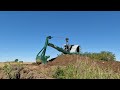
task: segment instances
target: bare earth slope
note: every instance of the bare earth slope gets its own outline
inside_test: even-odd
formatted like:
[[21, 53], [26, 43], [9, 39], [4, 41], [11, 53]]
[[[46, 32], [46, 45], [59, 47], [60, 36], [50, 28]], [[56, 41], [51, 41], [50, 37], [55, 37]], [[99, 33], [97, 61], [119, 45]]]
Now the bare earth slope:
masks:
[[[82, 61], [84, 62], [84, 60], [87, 64], [100, 66], [101, 68], [106, 69], [104, 68], [109, 68], [113, 70], [115, 72], [120, 72], [120, 62], [114, 61], [101, 61], [91, 60], [90, 58], [81, 56], [79, 55], [62, 55], [60, 56], [59, 56], [52, 61], [48, 62], [46, 65], [40, 64], [40, 65], [29, 63], [30, 64], [24, 63], [23, 62], [22, 68], [19, 73], [20, 75], [20, 79], [52, 79], [52, 74], [54, 73], [54, 69], [58, 66], [66, 66], [70, 64], [74, 64], [79, 62]], [[9, 80], [9, 76], [6, 73], [4, 69], [3, 71], [3, 67], [5, 63], [1, 63], [0, 66], [0, 79], [4, 79], [8, 78]], [[18, 73], [18, 69], [20, 68], [15, 68], [18, 66], [14, 65], [10, 64], [12, 65], [11, 75], [14, 79], [16, 76], [12, 74], [17, 73]]]

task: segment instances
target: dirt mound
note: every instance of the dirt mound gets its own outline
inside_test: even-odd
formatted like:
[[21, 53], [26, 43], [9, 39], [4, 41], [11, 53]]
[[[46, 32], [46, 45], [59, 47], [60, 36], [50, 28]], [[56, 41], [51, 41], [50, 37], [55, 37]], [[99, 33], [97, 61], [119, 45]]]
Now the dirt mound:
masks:
[[115, 72], [120, 72], [120, 62], [116, 61], [96, 61], [97, 65], [104, 69], [108, 68], [113, 70]]
[[116, 72], [120, 71], [120, 62], [116, 61], [105, 61], [93, 60], [87, 57], [78, 55], [62, 55], [60, 56], [59, 56], [52, 61], [48, 62], [47, 66], [65, 66], [69, 64], [72, 64], [77, 63], [81, 61], [83, 61], [84, 63], [84, 61], [88, 64], [92, 65], [96, 65], [99, 66], [99, 67], [104, 69], [109, 68], [115, 71]]
[[52, 66], [55, 65], [64, 65], [73, 64], [77, 62], [79, 59], [79, 61], [82, 60], [89, 60], [89, 58], [88, 57], [84, 57], [79, 55], [62, 55], [60, 56], [59, 56], [52, 61], [48, 62], [47, 66], [48, 65]]
[[[78, 55], [63, 55], [59, 56], [53, 60], [44, 65], [45, 64], [42, 64], [38, 65], [34, 63], [28, 64], [24, 64], [23, 62], [23, 68], [20, 72], [20, 79], [51, 79], [54, 72], [54, 69], [58, 67], [56, 66], [66, 66], [70, 64], [77, 65], [77, 64], [77, 63], [86, 63], [88, 67], [88, 65], [89, 65], [94, 67], [99, 66], [100, 68], [105, 70], [106, 68], [106, 71], [108, 67], [109, 68], [115, 72], [120, 73], [120, 62], [116, 61], [105, 61], [93, 60], [87, 57]], [[5, 72], [1, 66], [0, 71], [0, 79], [8, 78], [7, 74], [6, 76], [4, 72]], [[20, 69], [18, 68], [14, 68], [16, 67], [14, 66], [11, 67], [15, 67], [11, 70], [14, 71], [10, 73], [14, 74], [12, 73], [15, 71], [14, 69]], [[80, 65], [78, 64], [78, 67]], [[84, 64], [80, 64], [81, 65], [82, 65]]]

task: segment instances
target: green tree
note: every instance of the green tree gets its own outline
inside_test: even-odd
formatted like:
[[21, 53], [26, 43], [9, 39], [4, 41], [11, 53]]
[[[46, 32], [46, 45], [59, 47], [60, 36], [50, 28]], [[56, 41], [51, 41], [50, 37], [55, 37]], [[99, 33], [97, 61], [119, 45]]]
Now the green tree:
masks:
[[15, 59], [15, 62], [18, 62], [18, 59]]

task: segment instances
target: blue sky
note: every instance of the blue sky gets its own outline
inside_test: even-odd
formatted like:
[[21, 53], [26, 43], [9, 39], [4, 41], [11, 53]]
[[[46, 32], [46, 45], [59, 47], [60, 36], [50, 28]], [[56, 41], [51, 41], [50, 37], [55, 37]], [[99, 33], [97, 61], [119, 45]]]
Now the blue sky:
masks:
[[[35, 62], [35, 58], [37, 54], [42, 48], [44, 45], [45, 40], [46, 36], [50, 36], [48, 35], [54, 36], [54, 38], [50, 40], [50, 42], [62, 48], [65, 43], [65, 39], [67, 36], [70, 40], [69, 41], [70, 44], [78, 44], [82, 47], [82, 52], [93, 52], [108, 51], [112, 52], [116, 55], [116, 59], [120, 61], [120, 42], [119, 44], [120, 36], [119, 38], [120, 32], [120, 11], [0, 11], [0, 61], [9, 61], [14, 60], [17, 58], [20, 60], [27, 61], [25, 62], [31, 61]], [[48, 47], [46, 54], [51, 56], [51, 58], [57, 56], [60, 52], [50, 47]]]

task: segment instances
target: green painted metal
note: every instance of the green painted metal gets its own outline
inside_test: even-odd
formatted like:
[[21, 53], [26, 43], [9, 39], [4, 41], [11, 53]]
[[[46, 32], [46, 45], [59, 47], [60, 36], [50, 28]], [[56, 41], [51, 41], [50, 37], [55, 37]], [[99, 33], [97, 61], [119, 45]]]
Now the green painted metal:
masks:
[[47, 59], [51, 56], [45, 56], [46, 51], [48, 44], [49, 39], [53, 38], [50, 36], [49, 35], [46, 39], [45, 44], [41, 51], [37, 54], [36, 59], [36, 63], [41, 63], [46, 64], [47, 63]]
[[[36, 59], [36, 63], [41, 63], [46, 64], [47, 63], [47, 59], [51, 56], [45, 56], [46, 51], [47, 47], [48, 46], [49, 46], [63, 53], [64, 54], [79, 54], [77, 53], [71, 53], [67, 51], [64, 50], [64, 49], [57, 46], [51, 43], [49, 43], [49, 39], [53, 38], [51, 36], [47, 36], [49, 37], [46, 37], [45, 45], [44, 46], [38, 54], [37, 53]], [[67, 38], [67, 40], [68, 40], [68, 39]]]
[[54, 48], [55, 49], [56, 49], [61, 52], [65, 54], [71, 54], [71, 53], [66, 51], [63, 49], [59, 47], [54, 45], [55, 44], [49, 43], [48, 42], [48, 46], [50, 46]]

